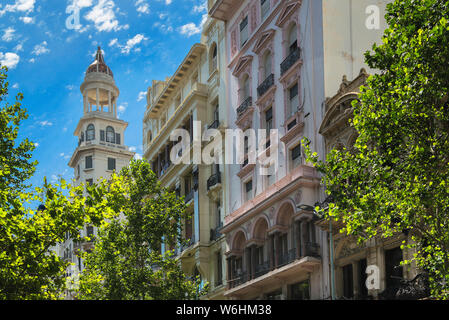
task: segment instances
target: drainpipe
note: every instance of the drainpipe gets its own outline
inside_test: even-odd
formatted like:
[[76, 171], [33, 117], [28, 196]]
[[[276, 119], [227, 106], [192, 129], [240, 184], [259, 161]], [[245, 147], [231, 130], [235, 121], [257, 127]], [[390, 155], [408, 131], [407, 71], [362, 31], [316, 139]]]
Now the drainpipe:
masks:
[[335, 300], [335, 281], [334, 266], [333, 247], [333, 238], [332, 223], [332, 219], [333, 218], [329, 217], [329, 221], [330, 239], [330, 257], [331, 277], [331, 299], [334, 300]]

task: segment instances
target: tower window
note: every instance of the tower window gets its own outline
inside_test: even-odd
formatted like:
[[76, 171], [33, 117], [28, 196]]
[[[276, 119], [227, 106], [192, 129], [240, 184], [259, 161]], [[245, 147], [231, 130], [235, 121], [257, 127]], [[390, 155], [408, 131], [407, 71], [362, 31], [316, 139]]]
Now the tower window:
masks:
[[113, 143], [115, 143], [115, 133], [114, 129], [110, 126], [109, 125], [106, 129], [106, 142]]
[[95, 128], [93, 124], [89, 124], [86, 131], [86, 141], [90, 141], [95, 140]]
[[92, 156], [86, 156], [85, 159], [85, 169], [92, 169], [93, 167], [93, 161]]
[[108, 158], [108, 170], [110, 170], [111, 171], [116, 169], [116, 159], [114, 158]]
[[251, 180], [245, 183], [245, 200], [248, 201], [252, 199], [252, 180]]

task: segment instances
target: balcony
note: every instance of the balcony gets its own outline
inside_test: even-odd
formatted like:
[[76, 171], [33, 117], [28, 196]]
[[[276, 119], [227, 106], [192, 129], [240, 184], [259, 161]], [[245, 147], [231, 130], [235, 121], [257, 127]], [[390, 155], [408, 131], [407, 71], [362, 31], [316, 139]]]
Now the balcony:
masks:
[[240, 116], [245, 113], [247, 109], [251, 106], [252, 106], [252, 97], [247, 97], [237, 109], [237, 113], [239, 117]]
[[241, 272], [237, 271], [235, 277], [228, 282], [228, 292], [224, 295], [231, 296], [235, 293], [239, 295], [248, 293], [255, 290], [260, 286], [276, 286], [280, 279], [289, 279], [292, 277], [297, 277], [299, 272], [305, 271], [310, 272], [312, 268], [320, 264], [319, 249], [319, 245], [316, 243], [307, 242], [305, 245], [305, 253], [298, 256], [296, 248], [292, 248], [286, 252], [278, 254], [278, 264], [270, 268], [270, 260], [273, 264], [275, 261], [274, 257], [270, 255], [267, 260], [262, 263], [255, 266], [253, 275], [245, 271]]
[[270, 74], [259, 86], [257, 89], [258, 94], [258, 98], [260, 98], [264, 96], [267, 92], [274, 84], [274, 74]]
[[235, 0], [208, 0], [208, 5], [209, 15], [213, 17], [214, 18], [221, 20], [226, 21], [231, 18], [234, 13], [239, 8], [240, 2], [241, 1]]
[[294, 51], [292, 51], [289, 55], [281, 64], [281, 77], [301, 58], [301, 50], [298, 46]]
[[219, 184], [221, 184], [221, 174], [219, 171], [218, 173], [212, 174], [207, 181], [207, 189], [208, 191], [213, 187]]

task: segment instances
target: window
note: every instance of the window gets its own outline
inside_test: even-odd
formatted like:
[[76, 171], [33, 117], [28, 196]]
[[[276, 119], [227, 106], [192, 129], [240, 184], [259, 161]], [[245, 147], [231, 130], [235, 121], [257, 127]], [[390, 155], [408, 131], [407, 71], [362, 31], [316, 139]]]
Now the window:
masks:
[[92, 156], [86, 156], [85, 159], [85, 169], [92, 169], [93, 167], [93, 163]]
[[288, 54], [290, 54], [294, 52], [298, 48], [297, 37], [296, 24], [294, 24], [290, 29], [288, 39]]
[[343, 274], [343, 296], [346, 298], [352, 298], [354, 294], [353, 287], [353, 271], [352, 264], [348, 264], [342, 268]]
[[86, 141], [90, 141], [95, 140], [95, 128], [93, 124], [89, 124], [86, 131]]
[[271, 166], [267, 168], [266, 183], [266, 187], [268, 187], [275, 183], [275, 174], [274, 165], [271, 165]]
[[121, 137], [120, 133], [116, 133], [115, 139], [115, 143], [119, 145], [121, 144]]
[[100, 130], [100, 141], [104, 142], [105, 140], [105, 131], [104, 130]]
[[400, 264], [403, 259], [402, 251], [400, 247], [395, 248], [390, 250], [385, 250], [385, 269], [386, 289], [391, 288], [398, 287], [403, 276], [403, 268]]
[[300, 282], [289, 286], [290, 295], [289, 299], [292, 300], [309, 300], [310, 298], [310, 284], [308, 280], [306, 281]]
[[106, 129], [106, 142], [113, 143], [115, 143], [115, 133], [114, 129], [110, 126], [109, 125]]
[[245, 75], [242, 81], [242, 102], [246, 100], [246, 99], [250, 97], [250, 85], [249, 76], [245, 74]]
[[76, 175], [77, 179], [80, 175], [80, 165], [79, 164], [77, 166]]
[[298, 83], [297, 83], [289, 89], [289, 100], [290, 112], [290, 116], [293, 116], [299, 109], [299, 102], [298, 87]]
[[242, 48], [246, 43], [248, 39], [248, 16], [246, 16], [242, 21], [240, 24], [240, 42]]
[[245, 183], [245, 200], [248, 201], [252, 199], [252, 180], [249, 180], [249, 181]]
[[272, 57], [271, 52], [267, 52], [265, 55], [264, 60], [264, 80], [268, 78], [272, 73]]
[[291, 164], [292, 168], [294, 168], [301, 164], [301, 145], [298, 145], [292, 149], [291, 150]]
[[217, 60], [217, 46], [215, 43], [214, 46], [212, 50], [211, 63], [211, 72], [215, 71], [217, 68], [218, 63]]
[[270, 10], [270, 0], [261, 0], [261, 14], [263, 20], [266, 17]]
[[362, 259], [358, 261], [358, 291], [359, 295], [361, 298], [369, 296], [368, 295], [368, 290], [366, 284], [367, 275], [366, 272], [367, 265], [367, 261], [366, 259]]
[[270, 107], [269, 109], [265, 111], [265, 126], [267, 137], [268, 139], [269, 137], [271, 128], [272, 130], [273, 128], [273, 119], [272, 108]]
[[222, 283], [223, 274], [222, 267], [222, 256], [220, 250], [216, 255], [217, 269], [216, 286], [220, 286]]
[[116, 159], [114, 158], [108, 158], [108, 170], [112, 171], [116, 169]]
[[92, 241], [92, 237], [94, 236], [94, 230], [93, 226], [87, 226], [86, 229], [86, 233], [87, 237], [91, 238]]
[[217, 103], [215, 107], [213, 115], [214, 115], [214, 121], [217, 121], [218, 123], [219, 119], [219, 104]]

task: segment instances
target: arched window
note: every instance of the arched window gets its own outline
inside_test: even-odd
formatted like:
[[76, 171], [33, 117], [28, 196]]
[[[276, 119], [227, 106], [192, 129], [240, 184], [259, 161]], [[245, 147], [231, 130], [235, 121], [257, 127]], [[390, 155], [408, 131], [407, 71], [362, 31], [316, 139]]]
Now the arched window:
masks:
[[90, 141], [95, 140], [95, 128], [93, 124], [89, 124], [86, 131], [86, 141]]
[[298, 45], [297, 38], [297, 28], [296, 24], [293, 24], [290, 28], [288, 35], [288, 54], [290, 54], [296, 50], [297, 50]]
[[263, 64], [264, 62], [264, 78], [263, 80], [267, 79], [272, 73], [272, 58], [271, 51], [270, 53], [269, 51], [265, 54]]
[[151, 143], [152, 139], [152, 133], [150, 129], [147, 134], [147, 143]]
[[113, 143], [115, 143], [115, 133], [114, 129], [110, 126], [109, 125], [106, 129], [106, 142]]

